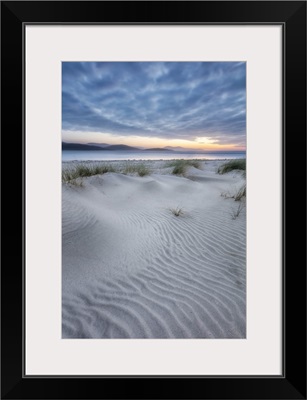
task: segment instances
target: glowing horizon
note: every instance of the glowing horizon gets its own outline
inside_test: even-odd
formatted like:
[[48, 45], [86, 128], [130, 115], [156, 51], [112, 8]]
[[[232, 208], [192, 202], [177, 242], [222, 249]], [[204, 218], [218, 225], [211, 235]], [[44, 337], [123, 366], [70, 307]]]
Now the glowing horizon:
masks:
[[133, 147], [148, 148], [162, 148], [170, 146], [171, 147], [182, 147], [189, 150], [216, 151], [246, 151], [245, 146], [233, 145], [234, 144], [224, 145], [220, 144], [210, 138], [206, 138], [208, 142], [205, 142], [203, 137], [198, 142], [197, 140], [193, 141], [181, 139], [166, 139], [154, 137], [124, 136], [93, 132], [88, 132], [62, 131], [62, 137], [63, 141], [69, 143], [76, 143], [85, 144], [92, 143], [114, 145], [122, 144]]
[[125, 62], [62, 62], [62, 141], [74, 143], [93, 143], [120, 144], [137, 147], [154, 148], [162, 148], [167, 146], [178, 147], [194, 150], [246, 151], [246, 66], [244, 62]]

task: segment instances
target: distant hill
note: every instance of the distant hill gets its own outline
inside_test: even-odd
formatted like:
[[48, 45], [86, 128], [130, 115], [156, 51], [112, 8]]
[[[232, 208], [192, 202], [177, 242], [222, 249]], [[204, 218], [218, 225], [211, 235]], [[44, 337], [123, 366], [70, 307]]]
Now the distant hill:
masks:
[[121, 144], [117, 145], [108, 145], [108, 146], [101, 149], [105, 150], [117, 150], [134, 151], [141, 151], [141, 149], [134, 147], [129, 146]]
[[163, 148], [167, 150], [178, 151], [183, 151], [190, 150], [192, 149], [187, 149], [180, 146], [175, 146], [177, 147], [171, 146], [167, 146]]
[[88, 145], [92, 145], [96, 146], [103, 147], [109, 146], [109, 144], [104, 143], [100, 143], [90, 142], [92, 143], [87, 143]]
[[100, 147], [92, 145], [76, 143], [70, 143], [62, 142], [62, 150], [77, 150], [86, 151], [93, 150], [97, 150], [99, 151], [104, 149]]
[[148, 148], [150, 149], [145, 149], [145, 151], [160, 151], [165, 152], [165, 151], [167, 152], [174, 151], [167, 148]]
[[97, 151], [137, 151], [141, 152], [145, 151], [166, 152], [178, 151], [178, 149], [185, 150], [184, 148], [179, 148], [175, 147], [171, 148], [170, 147], [160, 148], [151, 148], [147, 149], [134, 147], [122, 144], [114, 145], [110, 145], [103, 143], [89, 143], [85, 144], [79, 143], [72, 143], [62, 142], [62, 150], [74, 150], [89, 151], [93, 150]]
[[74, 150], [89, 151], [93, 150], [104, 151], [142, 151], [141, 149], [121, 144], [117, 145], [97, 144], [90, 143], [88, 144], [72, 143], [62, 142], [62, 150]]
[[170, 146], [165, 147], [165, 149], [168, 149], [179, 153], [182, 152], [188, 154], [202, 153], [205, 151], [201, 149], [196, 149], [186, 148], [179, 146], [174, 147]]

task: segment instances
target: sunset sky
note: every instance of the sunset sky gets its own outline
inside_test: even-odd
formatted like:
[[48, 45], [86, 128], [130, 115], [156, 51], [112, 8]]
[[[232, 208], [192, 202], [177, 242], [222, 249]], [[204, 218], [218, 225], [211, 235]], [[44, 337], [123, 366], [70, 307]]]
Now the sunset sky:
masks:
[[64, 142], [122, 144], [150, 148], [154, 147], [179, 146], [191, 149], [208, 150], [246, 150], [246, 62], [82, 62], [62, 62], [62, 138]]

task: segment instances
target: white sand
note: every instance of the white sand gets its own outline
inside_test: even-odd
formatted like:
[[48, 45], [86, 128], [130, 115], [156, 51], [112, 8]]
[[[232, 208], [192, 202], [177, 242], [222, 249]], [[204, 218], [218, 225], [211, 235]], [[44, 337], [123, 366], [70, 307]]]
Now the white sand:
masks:
[[[62, 338], [245, 338], [246, 325], [246, 213], [244, 208], [238, 217], [233, 220], [233, 214], [241, 203], [221, 196], [222, 192], [233, 192], [241, 187], [244, 181], [240, 172], [232, 172], [221, 176], [216, 173], [220, 161], [202, 161], [202, 171], [190, 166], [185, 177], [173, 176], [162, 161], [146, 161], [153, 171], [151, 175], [143, 177], [112, 173], [84, 178], [82, 187], [63, 184], [62, 202], [63, 206], [62, 222], [63, 226], [62, 251], [63, 319]], [[169, 209], [182, 206], [183, 214], [177, 217]], [[70, 164], [65, 162], [62, 168], [67, 168]]]

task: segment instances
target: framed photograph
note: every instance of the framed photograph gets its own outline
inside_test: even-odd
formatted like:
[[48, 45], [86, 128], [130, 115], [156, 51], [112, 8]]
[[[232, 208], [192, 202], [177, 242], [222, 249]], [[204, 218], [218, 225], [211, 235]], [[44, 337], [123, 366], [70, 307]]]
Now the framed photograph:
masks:
[[[192, 398], [217, 399], [306, 399], [306, 390], [306, 78], [306, 3], [302, 1], [248, 2], [115, 2], [21, 2], [5, 1], [1, 3], [2, 49], [2, 329], [1, 395], [3, 399], [101, 399]], [[22, 240], [16, 240], [16, 232], [22, 232]]]

